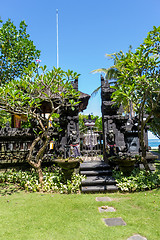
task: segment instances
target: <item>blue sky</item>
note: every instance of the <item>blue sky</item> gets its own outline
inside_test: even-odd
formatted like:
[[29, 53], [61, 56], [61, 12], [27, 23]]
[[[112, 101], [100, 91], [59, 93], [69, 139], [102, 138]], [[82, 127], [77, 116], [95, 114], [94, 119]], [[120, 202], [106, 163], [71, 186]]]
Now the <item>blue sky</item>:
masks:
[[[66, 70], [71, 69], [81, 74], [79, 81], [79, 90], [89, 94], [100, 85], [100, 74], [91, 74], [92, 70], [103, 67], [107, 68], [112, 65], [112, 61], [105, 58], [105, 53], [112, 53], [121, 50], [126, 52], [131, 44], [134, 49], [140, 45], [147, 34], [154, 26], [160, 26], [160, 13], [159, 15], [160, 4], [159, 0], [111, 0], [83, 0], [79, 1], [73, 0], [31, 0], [24, 1], [18, 0], [1, 1], [0, 8], [0, 15], [3, 21], [6, 21], [9, 17], [17, 27], [21, 20], [25, 20], [28, 26], [28, 31], [34, 43], [41, 52], [42, 65], [47, 65], [49, 70], [56, 65], [56, 9], [59, 9], [59, 64], [62, 69]], [[88, 108], [84, 112], [85, 114], [92, 113], [101, 115], [101, 105], [100, 94], [96, 97], [91, 99]]]

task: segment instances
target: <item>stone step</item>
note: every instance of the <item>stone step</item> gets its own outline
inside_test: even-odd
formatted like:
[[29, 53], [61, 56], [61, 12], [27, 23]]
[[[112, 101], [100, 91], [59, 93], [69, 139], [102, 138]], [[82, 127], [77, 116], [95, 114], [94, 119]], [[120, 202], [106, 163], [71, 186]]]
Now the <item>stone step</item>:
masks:
[[104, 186], [100, 185], [96, 185], [98, 186], [83, 186], [82, 185], [81, 190], [83, 193], [98, 192], [114, 192], [118, 190], [118, 188], [114, 185], [102, 185]]
[[110, 167], [111, 166], [102, 161], [95, 161], [93, 162], [85, 162], [80, 164], [80, 172], [82, 175], [86, 175], [86, 179], [82, 181], [82, 185], [81, 188], [82, 193], [97, 192], [114, 192], [118, 190], [117, 186], [116, 188], [116, 183], [112, 176], [112, 172]]
[[105, 170], [110, 168], [110, 165], [107, 164], [101, 161], [102, 162], [98, 161], [96, 162], [85, 162], [80, 164], [80, 170], [91, 170], [89, 169], [95, 170], [96, 168], [96, 170], [100, 169], [103, 170], [101, 169]]
[[82, 171], [80, 169], [80, 174], [88, 176], [92, 176], [107, 175], [112, 175], [112, 171], [110, 170], [96, 170], [84, 171], [86, 170]]
[[82, 182], [82, 186], [86, 186], [97, 185], [107, 185], [116, 184], [116, 183], [113, 177], [109, 176], [90, 176], [88, 177], [84, 180]]

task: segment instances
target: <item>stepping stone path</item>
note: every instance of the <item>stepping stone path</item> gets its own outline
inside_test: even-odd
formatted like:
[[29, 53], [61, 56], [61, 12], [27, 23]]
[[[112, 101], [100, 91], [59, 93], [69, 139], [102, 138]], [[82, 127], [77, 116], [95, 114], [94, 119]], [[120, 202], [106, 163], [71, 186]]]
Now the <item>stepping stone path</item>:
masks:
[[107, 226], [117, 226], [126, 225], [126, 224], [122, 218], [120, 217], [118, 218], [103, 218], [103, 220]]
[[103, 206], [101, 207], [98, 208], [98, 209], [100, 213], [103, 212], [115, 212], [116, 211], [113, 207]]
[[[125, 226], [126, 224], [124, 220], [120, 217], [117, 218], [104, 218], [102, 219], [105, 223], [107, 226]], [[106, 206], [100, 206], [102, 207], [98, 207], [98, 209], [100, 213], [103, 212], [114, 212], [117, 210], [112, 207]], [[147, 240], [147, 238], [140, 236], [142, 235], [137, 234], [135, 235], [134, 235], [128, 238], [127, 240]], [[108, 202], [113, 201], [113, 199], [108, 197], [96, 197], [96, 201], [104, 202]]]
[[112, 199], [108, 197], [96, 197], [96, 201], [106, 201], [104, 202], [108, 201], [112, 201]]
[[[126, 224], [122, 218], [120, 217], [118, 218], [104, 218], [103, 220], [107, 226], [113, 226], [126, 225]], [[100, 213], [103, 212], [113, 212], [117, 211], [112, 207], [104, 206], [100, 207], [98, 209]], [[96, 197], [96, 201], [104, 202], [108, 202], [113, 201], [113, 199], [108, 197]]]
[[143, 237], [142, 236], [137, 234], [138, 235], [134, 235], [128, 238], [127, 240], [147, 240], [147, 238]]

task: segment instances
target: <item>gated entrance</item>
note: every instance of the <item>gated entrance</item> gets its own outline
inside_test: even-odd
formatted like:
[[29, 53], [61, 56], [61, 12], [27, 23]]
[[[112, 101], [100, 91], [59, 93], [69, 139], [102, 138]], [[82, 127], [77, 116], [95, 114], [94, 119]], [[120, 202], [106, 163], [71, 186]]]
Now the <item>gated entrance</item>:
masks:
[[89, 114], [88, 119], [83, 118], [85, 128], [81, 130], [80, 135], [80, 149], [83, 160], [88, 161], [93, 161], [102, 160], [102, 144], [102, 132], [98, 131], [95, 125], [96, 118], [92, 119], [91, 120], [91, 116]]

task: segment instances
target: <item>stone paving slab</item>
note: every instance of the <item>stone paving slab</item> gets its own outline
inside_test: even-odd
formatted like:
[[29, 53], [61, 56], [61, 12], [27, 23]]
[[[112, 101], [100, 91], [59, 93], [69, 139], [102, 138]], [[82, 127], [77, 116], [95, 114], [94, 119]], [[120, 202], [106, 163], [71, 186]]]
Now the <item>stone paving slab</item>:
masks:
[[101, 207], [98, 207], [98, 209], [100, 213], [105, 212], [114, 212], [117, 210], [112, 207], [104, 206]]
[[103, 218], [103, 220], [107, 226], [122, 226], [126, 225], [126, 224], [122, 218], [120, 217], [118, 218]]
[[108, 197], [96, 197], [96, 201], [112, 201], [112, 199]]
[[127, 240], [147, 240], [147, 238], [140, 236], [142, 235], [137, 234], [135, 235], [134, 235], [128, 238]]

